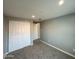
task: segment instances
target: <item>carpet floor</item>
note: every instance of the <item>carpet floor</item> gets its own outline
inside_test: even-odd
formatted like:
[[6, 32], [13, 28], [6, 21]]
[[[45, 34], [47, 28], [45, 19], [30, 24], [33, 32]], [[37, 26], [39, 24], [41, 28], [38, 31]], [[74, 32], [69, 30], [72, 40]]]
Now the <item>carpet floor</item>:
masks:
[[59, 51], [47, 45], [46, 45], [40, 41], [39, 40], [35, 40], [37, 41], [34, 41], [34, 45], [33, 46], [29, 46], [21, 49], [13, 52], [7, 55], [9, 56], [10, 55], [14, 55], [14, 57], [7, 57], [4, 59], [76, 59], [74, 58]]

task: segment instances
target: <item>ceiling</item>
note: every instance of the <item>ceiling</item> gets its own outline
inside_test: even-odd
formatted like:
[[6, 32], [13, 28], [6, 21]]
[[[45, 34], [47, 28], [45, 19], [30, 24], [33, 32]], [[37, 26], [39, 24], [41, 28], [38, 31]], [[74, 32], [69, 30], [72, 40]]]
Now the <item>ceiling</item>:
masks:
[[16, 17], [25, 18], [32, 19], [32, 15], [36, 16], [35, 17], [35, 19], [42, 18], [40, 19], [44, 20], [57, 17], [72, 13], [76, 12], [75, 11], [75, 0], [64, 0], [64, 4], [60, 6], [58, 5], [60, 4], [58, 4], [60, 0], [3, 0], [3, 4], [4, 8], [3, 6], [4, 10], [3, 8], [4, 12], [4, 15]]

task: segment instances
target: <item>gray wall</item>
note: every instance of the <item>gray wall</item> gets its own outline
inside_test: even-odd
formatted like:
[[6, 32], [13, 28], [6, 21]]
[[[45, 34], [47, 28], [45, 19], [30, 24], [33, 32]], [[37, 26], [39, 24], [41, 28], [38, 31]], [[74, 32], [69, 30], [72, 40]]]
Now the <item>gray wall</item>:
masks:
[[9, 19], [8, 21], [7, 17], [4, 16], [3, 21], [3, 53], [7, 53], [8, 51], [8, 46], [9, 34]]
[[71, 15], [67, 15], [60, 17], [48, 20], [41, 22], [41, 26], [40, 24], [41, 28], [40, 27], [41, 30], [41, 40], [42, 40], [48, 43], [61, 49], [74, 55], [73, 49], [75, 48], [75, 14], [69, 14]]

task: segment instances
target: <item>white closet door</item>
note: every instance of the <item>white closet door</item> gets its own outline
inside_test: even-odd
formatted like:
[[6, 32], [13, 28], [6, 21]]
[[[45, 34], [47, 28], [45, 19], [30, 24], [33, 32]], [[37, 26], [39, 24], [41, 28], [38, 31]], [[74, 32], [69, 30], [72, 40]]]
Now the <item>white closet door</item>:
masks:
[[33, 40], [39, 39], [40, 37], [40, 23], [36, 23], [38, 24], [33, 24], [33, 36], [34, 36]]
[[26, 21], [11, 21], [13, 20], [9, 21], [9, 52], [15, 51], [15, 50], [25, 47], [29, 45], [31, 45], [30, 32], [30, 22]]

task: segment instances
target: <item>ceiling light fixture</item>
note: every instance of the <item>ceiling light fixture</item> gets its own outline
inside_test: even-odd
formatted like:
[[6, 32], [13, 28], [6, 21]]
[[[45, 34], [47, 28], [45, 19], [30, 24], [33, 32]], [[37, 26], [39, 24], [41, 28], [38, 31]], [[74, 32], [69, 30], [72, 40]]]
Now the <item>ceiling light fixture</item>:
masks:
[[32, 18], [35, 18], [34, 14], [33, 16], [32, 14]]
[[63, 6], [64, 0], [60, 0], [59, 3], [60, 7], [62, 4]]

